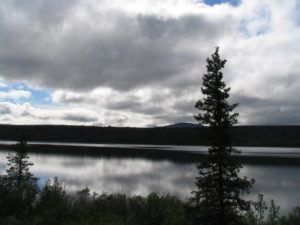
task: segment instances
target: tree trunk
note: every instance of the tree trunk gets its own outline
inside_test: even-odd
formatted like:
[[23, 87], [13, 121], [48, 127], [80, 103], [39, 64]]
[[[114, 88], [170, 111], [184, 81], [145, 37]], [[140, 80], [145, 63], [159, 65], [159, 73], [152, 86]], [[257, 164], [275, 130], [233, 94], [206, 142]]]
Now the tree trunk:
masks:
[[222, 156], [220, 150], [222, 149], [219, 149], [219, 208], [220, 212], [219, 213], [219, 225], [225, 225], [224, 216], [224, 197], [223, 180], [223, 173]]

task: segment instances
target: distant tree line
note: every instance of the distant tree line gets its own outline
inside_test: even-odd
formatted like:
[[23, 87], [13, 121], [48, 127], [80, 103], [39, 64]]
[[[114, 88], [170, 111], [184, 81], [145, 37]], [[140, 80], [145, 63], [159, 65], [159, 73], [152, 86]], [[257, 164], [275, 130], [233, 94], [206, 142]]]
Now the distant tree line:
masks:
[[[182, 145], [209, 145], [208, 134], [208, 127], [188, 128], [167, 128], [163, 127], [151, 128], [133, 128], [80, 126], [46, 125], [0, 125], [0, 134], [1, 140], [18, 140], [21, 133], [25, 133], [27, 141], [47, 141], [70, 142], [97, 143], [145, 144], [159, 144]], [[234, 146], [263, 146], [300, 147], [300, 126], [234, 126], [228, 129]]]

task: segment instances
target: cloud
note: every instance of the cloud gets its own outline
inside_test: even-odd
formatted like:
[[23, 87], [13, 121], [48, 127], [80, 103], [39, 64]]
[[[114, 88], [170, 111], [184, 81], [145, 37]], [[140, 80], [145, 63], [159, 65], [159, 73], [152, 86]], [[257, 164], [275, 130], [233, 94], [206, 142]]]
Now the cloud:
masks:
[[[155, 14], [145, 15], [137, 13], [130, 14], [119, 9], [92, 9], [84, 6], [74, 4], [60, 20], [56, 21], [55, 14], [53, 19], [56, 23], [44, 22], [52, 19], [50, 18], [44, 19], [43, 10], [48, 7], [48, 3], [35, 1], [32, 9], [21, 5], [12, 7], [7, 9], [8, 2], [2, 3], [2, 11], [12, 11], [3, 15], [4, 19], [0, 26], [4, 31], [4, 36], [0, 38], [6, 45], [0, 56], [0, 69], [3, 77], [12, 80], [25, 80], [51, 88], [64, 88], [74, 90], [78, 89], [82, 90], [91, 89], [101, 86], [127, 90], [146, 85], [161, 85], [175, 77], [184, 75], [186, 71], [193, 67], [194, 63], [199, 57], [199, 53], [195, 47], [190, 45], [194, 41], [205, 43], [206, 46], [212, 46], [221, 31], [225, 31], [227, 27], [223, 21], [192, 13], [175, 17], [166, 17]], [[18, 17], [12, 17], [10, 13], [16, 13]], [[49, 3], [51, 11], [54, 3]], [[32, 13], [33, 8], [39, 12]]]
[[6, 115], [11, 113], [11, 110], [9, 106], [5, 104], [1, 103], [0, 104], [0, 115]]
[[99, 124], [100, 118], [92, 111], [88, 109], [82, 108], [73, 108], [71, 112], [68, 108], [58, 108], [50, 109], [46, 107], [35, 107], [28, 103], [20, 104], [16, 104], [8, 102], [0, 102], [0, 121], [4, 121], [11, 124], [39, 124], [42, 122], [45, 124], [85, 124], [90, 125]]
[[[145, 126], [149, 126], [155, 124], [167, 124], [180, 121], [193, 121], [194, 105], [197, 99], [197, 92], [195, 91], [196, 95], [190, 96], [189, 92], [185, 90], [175, 93], [170, 88], [164, 88], [157, 90], [150, 88], [139, 89], [124, 93], [125, 92], [118, 92], [112, 89], [103, 88], [99, 88], [89, 92], [81, 92], [59, 91], [52, 92], [52, 101], [58, 104], [68, 104], [69, 107], [91, 107], [93, 104], [93, 110], [110, 112], [123, 118], [123, 114], [127, 115], [125, 120], [121, 120], [123, 125], [132, 126], [139, 126], [139, 122]], [[139, 121], [135, 121], [138, 117], [144, 118], [142, 123]], [[114, 124], [113, 120], [109, 120], [109, 124]], [[149, 118], [151, 118], [152, 122], [149, 122]]]
[[10, 90], [7, 92], [3, 92], [5, 91], [0, 92], [0, 99], [12, 99], [16, 100], [22, 98], [30, 98], [31, 94], [31, 92], [30, 91], [18, 90]]
[[73, 121], [80, 122], [97, 122], [98, 120], [97, 116], [93, 115], [86, 115], [86, 113], [79, 114], [78, 112], [76, 113], [77, 112], [73, 112], [71, 113], [67, 113], [64, 115], [62, 117], [63, 120]]
[[[5, 0], [0, 2], [0, 42], [3, 43], [0, 53], [0, 73], [3, 83], [24, 81], [32, 86], [51, 90], [52, 110], [57, 113], [57, 122], [96, 123], [115, 125], [146, 126], [150, 124], [165, 124], [182, 120], [192, 123], [195, 112], [194, 102], [201, 97], [200, 88], [202, 75], [205, 71], [205, 60], [213, 51], [215, 46], [220, 45], [222, 57], [228, 60], [224, 73], [225, 82], [232, 88], [231, 94], [232, 101], [237, 100], [240, 104], [240, 124], [268, 123], [299, 124], [299, 105], [297, 100], [300, 93], [300, 53], [300, 23], [298, 18], [300, 6], [297, 1], [247, 0], [231, 5], [230, 2], [225, 4], [207, 5], [205, 1], [183, 0], [150, 1], [144, 0], [123, 1], [65, 0], [59, 2], [34, 0], [29, 5], [17, 0], [11, 1]], [[22, 90], [13, 92], [0, 91], [0, 99], [9, 99], [28, 98], [34, 94]], [[45, 111], [36, 108], [32, 111], [41, 113], [39, 117], [31, 116], [41, 123], [48, 122], [48, 118], [54, 118]], [[65, 107], [71, 109], [85, 109], [87, 114], [69, 115], [65, 114]], [[101, 119], [96, 119], [93, 114], [100, 115]]]
[[4, 82], [0, 80], [0, 88], [4, 88], [7, 87], [7, 84]]

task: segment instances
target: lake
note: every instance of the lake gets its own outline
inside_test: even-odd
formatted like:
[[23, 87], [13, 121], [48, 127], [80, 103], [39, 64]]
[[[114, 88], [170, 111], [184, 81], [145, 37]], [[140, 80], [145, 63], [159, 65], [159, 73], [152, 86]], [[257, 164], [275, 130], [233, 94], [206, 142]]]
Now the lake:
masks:
[[[88, 186], [92, 192], [105, 193], [114, 193], [118, 192], [133, 195], [146, 195], [152, 192], [169, 193], [177, 196], [182, 199], [189, 198], [191, 191], [195, 188], [194, 181], [197, 174], [195, 154], [190, 157], [166, 157], [166, 153], [163, 157], [153, 157], [154, 151], [149, 157], [145, 156], [110, 154], [111, 155], [94, 154], [90, 155], [80, 152], [76, 154], [70, 154], [70, 150], [66, 153], [62, 151], [58, 154], [49, 152], [45, 153], [35, 152], [30, 154], [30, 161], [34, 163], [30, 170], [39, 178], [42, 186], [47, 180], [57, 176], [67, 190], [72, 191], [79, 190]], [[300, 149], [294, 148], [244, 148], [240, 148], [243, 156], [256, 156], [250, 160], [244, 160], [244, 167], [241, 171], [240, 175], [254, 178], [256, 182], [249, 195], [244, 197], [255, 200], [259, 192], [265, 195], [266, 200], [274, 199], [280, 206], [283, 214], [287, 213], [295, 206], [300, 205], [300, 160], [289, 163], [291, 158], [299, 158]], [[168, 151], [167, 154], [172, 154], [176, 151], [182, 150], [186, 152], [205, 154], [208, 147], [198, 146], [159, 146], [133, 145], [100, 145], [103, 147], [125, 149], [139, 149], [140, 151], [154, 149], [157, 151]], [[0, 151], [0, 170], [3, 174], [6, 168], [6, 157], [9, 151], [2, 147], [3, 151]], [[32, 142], [31, 145], [49, 145], [58, 146], [71, 149], [79, 144], [70, 143], [62, 145], [61, 143], [40, 143]], [[81, 144], [80, 148], [88, 148], [85, 144]], [[98, 147], [92, 151], [99, 151]], [[277, 157], [277, 160], [271, 160]]]

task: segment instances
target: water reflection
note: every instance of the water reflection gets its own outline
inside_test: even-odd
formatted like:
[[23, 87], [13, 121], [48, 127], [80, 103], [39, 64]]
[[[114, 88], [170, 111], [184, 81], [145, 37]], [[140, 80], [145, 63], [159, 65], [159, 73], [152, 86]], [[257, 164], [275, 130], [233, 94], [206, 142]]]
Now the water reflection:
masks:
[[295, 206], [300, 206], [300, 196], [299, 192], [300, 188], [300, 179], [299, 174], [300, 170], [300, 166], [285, 166], [255, 165], [245, 165], [243, 170], [240, 174], [245, 175], [255, 178], [256, 182], [250, 194], [249, 198], [256, 199], [256, 195], [261, 192], [266, 198], [269, 202], [272, 198], [279, 204], [283, 213], [289, 212]]
[[[157, 160], [142, 158], [123, 158], [96, 156], [62, 155], [30, 153], [30, 161], [35, 164], [31, 169], [35, 176], [40, 177], [40, 183], [43, 184], [50, 178], [57, 176], [69, 191], [73, 191], [81, 189], [87, 186], [93, 191], [100, 193], [104, 192], [111, 193], [121, 192], [132, 195], [146, 195], [151, 192], [169, 193], [176, 195], [182, 199], [190, 197], [190, 192], [195, 188], [194, 180], [197, 175], [197, 170], [194, 163], [186, 161], [175, 161], [163, 159]], [[291, 210], [293, 206], [300, 205], [300, 178], [298, 175], [300, 171], [300, 166], [246, 164], [241, 172], [241, 176], [247, 176], [255, 178], [256, 182], [250, 194], [247, 198], [256, 199], [258, 193], [263, 193], [267, 200], [275, 199], [281, 207], [281, 212], [285, 213]], [[0, 151], [0, 168], [2, 173], [5, 172], [7, 151]]]
[[[146, 195], [151, 192], [170, 193], [174, 194], [182, 198], [185, 198], [193, 186], [196, 169], [194, 165], [189, 163], [177, 163], [167, 160], [153, 160], [138, 158], [131, 159], [129, 158], [112, 158], [83, 156], [59, 155], [47, 155], [31, 153], [30, 159], [35, 165], [30, 169], [35, 175], [42, 178], [40, 182], [44, 183], [49, 178], [56, 176], [62, 181], [68, 190], [72, 191], [81, 189], [87, 186], [93, 191], [100, 193], [105, 192], [111, 193], [118, 192], [126, 193], [132, 195]], [[6, 162], [6, 152], [0, 152], [0, 167], [4, 170]]]

